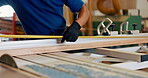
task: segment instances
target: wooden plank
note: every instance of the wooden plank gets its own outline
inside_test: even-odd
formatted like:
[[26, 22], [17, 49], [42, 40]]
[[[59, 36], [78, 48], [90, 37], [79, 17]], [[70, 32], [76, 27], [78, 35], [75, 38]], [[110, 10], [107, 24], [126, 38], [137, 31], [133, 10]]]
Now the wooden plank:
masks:
[[[26, 48], [39, 47], [52, 46], [59, 45], [56, 43], [56, 39], [44, 39], [40, 40], [34, 40], [20, 41], [12, 41], [4, 42], [0, 42], [0, 47], [1, 45], [0, 50], [17, 49], [22, 48]], [[65, 44], [78, 44], [83, 43], [98, 42], [107, 41], [118, 40], [122, 40], [122, 37], [121, 39], [119, 38], [120, 39], [116, 38], [115, 39], [109, 38], [87, 38], [81, 39], [80, 37], [77, 41], [77, 42], [72, 43], [68, 42], [65, 42]], [[136, 34], [132, 35], [123, 35], [126, 36], [147, 36], [148, 34], [148, 33], [140, 33], [142, 34], [138, 34], [134, 35]]]
[[6, 21], [5, 20], [0, 18], [0, 29], [1, 27], [0, 33], [5, 34], [13, 34], [13, 31], [12, 22]]
[[12, 56], [23, 55], [30, 54], [45, 53], [51, 52], [62, 51], [74, 50], [83, 49], [95, 48], [102, 47], [117, 46], [122, 45], [135, 44], [144, 43], [148, 43], [148, 38], [140, 39], [142, 38], [134, 39], [129, 39], [131, 38], [127, 39], [128, 38], [124, 39], [99, 39], [89, 40], [89, 39], [84, 41], [82, 38], [81, 42], [80, 40], [78, 44], [77, 42], [75, 43], [70, 43], [60, 44], [56, 44], [56, 43], [51, 46], [44, 47], [30, 48], [21, 49], [7, 50], [0, 50], [0, 56], [4, 54], [10, 54]]
[[138, 69], [141, 71], [148, 72], [148, 68], [143, 68], [145, 69]]
[[[66, 71], [70, 74], [71, 73], [76, 74], [81, 77], [83, 78], [87, 78], [87, 76], [84, 76], [87, 74], [83, 75], [85, 74], [81, 72], [77, 72], [77, 70], [72, 71], [74, 70], [71, 69], [68, 69], [60, 66], [71, 66], [69, 67], [74, 66], [81, 66], [79, 65], [74, 63], [73, 61], [69, 62], [67, 61], [54, 58], [41, 56], [39, 55], [28, 55], [26, 56], [17, 56], [18, 58], [26, 60], [31, 61], [35, 63], [41, 64], [46, 66], [53, 67], [56, 69], [60, 69]], [[64, 78], [68, 78], [70, 77], [66, 77]], [[90, 69], [92, 68], [87, 68]], [[84, 70], [79, 70], [82, 71]], [[80, 74], [81, 73], [83, 74]]]
[[88, 33], [87, 34], [91, 36], [93, 35], [93, 34], [92, 27], [93, 29], [92, 20], [92, 15], [93, 15], [92, 13], [93, 9], [92, 11], [92, 4], [93, 6], [92, 2], [94, 2], [92, 0], [88, 0], [88, 8], [90, 12], [90, 15], [88, 21], [88, 26], [87, 31]]
[[[15, 57], [16, 58], [13, 58], [15, 61], [18, 67], [18, 68], [22, 70], [33, 74], [38, 75], [38, 77], [43, 78], [70, 78], [68, 77], [72, 78], [70, 77], [75, 78], [79, 78], [79, 77], [68, 72], [69, 71], [65, 72], [64, 70], [60, 70], [56, 68], [51, 66], [47, 66], [42, 64], [40, 64], [33, 62], [25, 60]], [[42, 61], [43, 62], [41, 63], [45, 63], [48, 61], [46, 60], [43, 61], [42, 59], [38, 58], [37, 58], [38, 61]], [[52, 60], [48, 60], [49, 61], [54, 61]], [[56, 75], [57, 74], [59, 75]]]
[[[116, 58], [106, 57], [104, 56], [106, 55], [101, 55], [89, 53], [91, 55], [86, 55], [86, 52], [81, 53], [77, 53], [71, 54], [60, 52], [52, 52], [54, 53], [49, 53], [49, 55], [55, 55], [55, 56], [67, 58], [71, 60], [73, 59], [78, 60], [86, 60], [86, 61], [99, 63], [107, 61], [110, 62], [125, 62], [125, 60]], [[87, 54], [88, 54], [88, 53], [87, 52]]]
[[0, 63], [0, 77], [3, 78], [41, 78], [39, 77], [34, 75], [20, 70], [18, 69], [13, 68]]
[[124, 59], [132, 60], [140, 62], [147, 61], [148, 61], [148, 55], [146, 54], [141, 53], [137, 53], [122, 51], [116, 50], [103, 48], [100, 48], [96, 49], [97, 50], [93, 53], [101, 54], [109, 56], [116, 57]]
[[[118, 68], [114, 68], [114, 67], [103, 64], [96, 64], [96, 65], [94, 64], [81, 61], [71, 60], [70, 62], [70, 59], [63, 58], [56, 56], [47, 55], [46, 57], [42, 56], [34, 55], [29, 55], [25, 56], [16, 56], [25, 60], [31, 61], [35, 63], [43, 64], [47, 66], [55, 66], [57, 68], [62, 68], [75, 73], [78, 73], [85, 76], [89, 78], [96, 78], [100, 77], [103, 78], [107, 76], [108, 77], [114, 77], [123, 78], [121, 77], [125, 78], [124, 77], [126, 78], [129, 77], [127, 78], [132, 77], [130, 78], [135, 77], [139, 77], [143, 78], [147, 77], [147, 73], [134, 71], [131, 71]], [[136, 74], [137, 73], [139, 74]]]
[[132, 70], [136, 70], [141, 69], [148, 68], [148, 61], [144, 61], [146, 62], [127, 62], [118, 64], [114, 64], [111, 66], [113, 66], [126, 69]]
[[[129, 47], [121, 48], [117, 48], [114, 50], [125, 51], [133, 52], [133, 53], [137, 52], [137, 50], [141, 47], [142, 47], [142, 46], [136, 46], [137, 47], [133, 46], [135, 47]], [[145, 46], [143, 46], [145, 48], [147, 47]]]
[[46, 39], [42, 40], [34, 40], [20, 41], [15, 41], [1, 42], [0, 44], [1, 48], [0, 46], [0, 50], [4, 50], [13, 49], [26, 48], [39, 47], [52, 46], [56, 44], [56, 39]]

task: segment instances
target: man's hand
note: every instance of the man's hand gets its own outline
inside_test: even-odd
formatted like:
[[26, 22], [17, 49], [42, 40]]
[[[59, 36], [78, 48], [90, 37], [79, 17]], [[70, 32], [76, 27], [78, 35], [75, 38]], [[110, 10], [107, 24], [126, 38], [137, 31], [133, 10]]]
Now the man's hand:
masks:
[[81, 27], [75, 20], [71, 25], [71, 26], [67, 28], [63, 35], [63, 37], [61, 41], [62, 44], [65, 40], [68, 42], [74, 42], [78, 39], [79, 33], [79, 31]]

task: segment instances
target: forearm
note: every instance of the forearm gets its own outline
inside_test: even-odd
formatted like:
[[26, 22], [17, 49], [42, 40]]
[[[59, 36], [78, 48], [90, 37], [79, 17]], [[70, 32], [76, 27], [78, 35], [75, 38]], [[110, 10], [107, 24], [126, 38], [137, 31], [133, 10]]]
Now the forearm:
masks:
[[78, 22], [80, 26], [86, 25], [84, 24], [86, 23], [88, 19], [90, 14], [88, 8], [84, 5], [83, 5], [79, 13], [78, 17], [79, 18], [75, 21]]
[[81, 28], [87, 21], [89, 17], [89, 12], [86, 6], [84, 5], [83, 5], [79, 13], [78, 17], [79, 18], [75, 20], [66, 30], [63, 35], [63, 37], [61, 41], [62, 44], [65, 40], [69, 42], [74, 42], [78, 39], [79, 33], [79, 31]]

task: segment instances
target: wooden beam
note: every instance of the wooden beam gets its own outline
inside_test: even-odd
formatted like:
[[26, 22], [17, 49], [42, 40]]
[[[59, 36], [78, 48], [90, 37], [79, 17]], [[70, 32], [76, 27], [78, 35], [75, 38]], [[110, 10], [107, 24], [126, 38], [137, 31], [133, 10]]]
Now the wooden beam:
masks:
[[[13, 66], [14, 63], [8, 63], [12, 61], [10, 60], [13, 59], [18, 68], [31, 74], [33, 74], [37, 76], [38, 77], [43, 78], [48, 78], [46, 77], [51, 78], [60, 78], [61, 75], [61, 78], [67, 78], [68, 76], [72, 77], [76, 75], [66, 70], [59, 69], [54, 66], [51, 64], [48, 66], [46, 64], [42, 64], [44, 63], [56, 61], [55, 59], [50, 59], [49, 61], [49, 58], [45, 57], [37, 57], [40, 55], [32, 55], [31, 57], [25, 56], [23, 57], [28, 57], [28, 59], [30, 58], [30, 60], [28, 60], [23, 59], [18, 57], [13, 57], [9, 56], [10, 57], [12, 57], [8, 59], [8, 55], [7, 57], [5, 57], [3, 56], [6, 56], [7, 55], [2, 56], [4, 57], [4, 58], [1, 57], [1, 62], [8, 65]], [[32, 60], [36, 61], [41, 62], [40, 64], [36, 62], [32, 62], [31, 60]], [[36, 78], [37, 77], [32, 77], [32, 78]], [[54, 75], [57, 74], [59, 75]], [[44, 58], [44, 62], [43, 60]], [[64, 76], [66, 77], [63, 77]]]
[[112, 66], [126, 69], [132, 70], [136, 70], [141, 69], [148, 68], [148, 61], [144, 61], [146, 62], [128, 62], [116, 64], [113, 64]]
[[20, 41], [15, 41], [1, 42], [0, 45], [0, 50], [4, 50], [15, 49], [30, 48], [37, 47], [35, 48], [40, 47], [51, 46], [55, 46], [56, 44], [56, 39], [45, 39], [43, 40], [34, 40]]
[[93, 14], [92, 13], [93, 9], [92, 11], [92, 0], [88, 0], [88, 8], [90, 12], [90, 15], [88, 21], [88, 27], [87, 32], [88, 30], [88, 35], [92, 36], [93, 34], [93, 30], [92, 32], [93, 26], [92, 21], [93, 23], [92, 18]]
[[[21, 56], [17, 56], [17, 58], [22, 59], [27, 61], [27, 60], [33, 63], [40, 64], [47, 66], [52, 66], [56, 68], [61, 68], [66, 70], [70, 72], [77, 73], [78, 73], [82, 76], [91, 78], [96, 77], [96, 78], [101, 77], [105, 77], [107, 76], [112, 77], [116, 77], [114, 76], [119, 77], [147, 77], [147, 73], [136, 71], [132, 71], [124, 69], [118, 68], [103, 64], [97, 63], [98, 64], [86, 62], [83, 61], [71, 60], [67, 58], [60, 57], [47, 54], [48, 55], [44, 54], [44, 56], [34, 55]], [[103, 75], [98, 73], [101, 73], [102, 71]], [[86, 73], [89, 72], [89, 74]]]
[[0, 77], [3, 78], [40, 78], [42, 77], [36, 76], [34, 75], [20, 70], [18, 69], [13, 68], [6, 65], [0, 63]]
[[102, 48], [97, 48], [95, 52], [93, 53], [101, 54], [109, 56], [116, 57], [124, 59], [132, 60], [137, 61], [139, 62], [148, 61], [148, 55], [146, 54], [140, 53], [136, 53], [123, 51], [110, 49]]
[[[53, 65], [52, 63], [48, 65], [46, 64], [44, 64], [44, 63], [56, 61], [57, 60], [52, 59], [50, 60], [49, 61], [47, 57], [38, 57], [38, 55], [33, 55], [29, 57], [29, 54], [28, 56], [21, 56], [25, 58], [26, 57], [28, 57], [28, 59], [31, 59], [29, 60], [21, 58], [20, 57], [20, 56], [12, 58], [15, 60], [15, 61], [19, 69], [25, 70], [25, 71], [36, 74], [37, 76], [38, 74], [40, 78], [59, 78], [61, 75], [61, 78], [67, 78], [67, 76], [73, 77], [74, 76], [78, 76], [74, 73], [69, 72], [66, 70], [56, 68], [58, 67], [53, 66]], [[54, 74], [59, 74], [57, 75]], [[44, 62], [43, 60], [44, 58]], [[32, 57], [33, 56], [35, 57]], [[33, 60], [35, 61], [32, 61]], [[39, 62], [36, 62], [37, 61]]]
[[143, 71], [148, 72], [148, 68], [143, 68], [145, 69], [139, 69], [139, 71]]
[[[68, 58], [56, 56], [51, 55], [47, 54], [48, 55], [44, 54], [40, 55], [32, 55], [22, 56], [18, 56], [14, 57], [14, 61], [15, 60], [17, 64], [20, 69], [25, 69], [23, 70], [29, 71], [33, 73], [36, 73], [41, 74], [45, 76], [51, 77], [52, 76], [54, 78], [53, 76], [57, 76], [54, 74], [57, 72], [61, 75], [57, 75], [62, 77], [61, 78], [68, 78], [62, 76], [66, 76], [66, 74], [56, 71], [57, 70], [60, 69], [62, 71], [69, 71], [65, 73], [69, 73], [68, 76], [73, 73], [74, 74], [79, 77], [84, 76], [81, 78], [90, 77], [88, 78], [109, 77], [121, 77], [125, 78], [134, 77], [143, 78], [147, 77], [147, 73], [143, 72], [135, 71], [128, 70], [115, 67], [104, 64], [98, 63], [89, 62], [84, 60], [72, 60]], [[53, 68], [56, 70], [54, 71], [52, 71], [51, 68]]]
[[[55, 56], [67, 58], [71, 60], [73, 59], [77, 60], [81, 60], [82, 61], [83, 60], [91, 62], [95, 62], [96, 60], [96, 63], [100, 63], [104, 61], [115, 62], [125, 62], [125, 60], [119, 59], [117, 58], [105, 57], [105, 55], [101, 55], [89, 53], [86, 53], [91, 55], [86, 55], [85, 56], [86, 52], [80, 53], [76, 53], [72, 54], [61, 52], [52, 52], [54, 53], [49, 53], [49, 55], [55, 55]], [[43, 53], [43, 55], [44, 55], [44, 54]], [[47, 54], [46, 53], [46, 55], [47, 55]]]
[[84, 41], [83, 39], [78, 42], [80, 43], [70, 43], [60, 44], [56, 44], [56, 43], [50, 46], [45, 47], [41, 47], [27, 48], [12, 49], [8, 50], [0, 50], [0, 56], [4, 54], [10, 54], [11, 56], [24, 55], [30, 54], [45, 53], [51, 52], [62, 51], [74, 50], [85, 49], [95, 48], [102, 47], [117, 46], [121, 45], [136, 44], [144, 43], [148, 43], [148, 38], [143, 39], [139, 38], [137, 39], [97, 39], [91, 40], [87, 39]]

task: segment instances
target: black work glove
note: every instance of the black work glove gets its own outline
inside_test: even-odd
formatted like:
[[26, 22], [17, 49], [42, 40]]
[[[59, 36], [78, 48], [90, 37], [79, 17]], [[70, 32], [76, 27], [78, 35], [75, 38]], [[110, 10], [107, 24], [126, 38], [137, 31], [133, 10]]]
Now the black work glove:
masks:
[[71, 25], [71, 26], [67, 28], [63, 35], [63, 37], [61, 41], [62, 44], [65, 40], [68, 42], [74, 42], [78, 39], [79, 33], [79, 31], [81, 27], [75, 20]]

